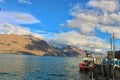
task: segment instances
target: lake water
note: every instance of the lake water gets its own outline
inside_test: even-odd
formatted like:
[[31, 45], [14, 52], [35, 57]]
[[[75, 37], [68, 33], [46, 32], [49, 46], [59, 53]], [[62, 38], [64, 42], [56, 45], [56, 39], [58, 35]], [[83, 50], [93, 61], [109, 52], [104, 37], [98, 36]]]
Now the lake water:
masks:
[[20, 55], [4, 54], [0, 54], [0, 80], [89, 80], [89, 75], [86, 73], [79, 73], [78, 63], [82, 60], [81, 59], [76, 57], [44, 57], [29, 55]]

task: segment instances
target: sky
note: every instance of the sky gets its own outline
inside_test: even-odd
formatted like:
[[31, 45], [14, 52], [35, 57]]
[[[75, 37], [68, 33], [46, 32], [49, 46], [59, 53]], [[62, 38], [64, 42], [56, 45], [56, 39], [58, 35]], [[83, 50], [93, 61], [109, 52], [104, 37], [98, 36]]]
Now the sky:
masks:
[[0, 34], [6, 34], [27, 35], [32, 35], [41, 39], [47, 40], [46, 41], [50, 44], [59, 47], [70, 45], [74, 47], [76, 47], [80, 49], [93, 51], [101, 53], [105, 53], [108, 50], [110, 50], [110, 34], [114, 33], [115, 34], [116, 42], [116, 49], [119, 50], [120, 48], [119, 43], [120, 45], [120, 40], [119, 42], [120, 36], [120, 5], [120, 0], [51, 0], [4, 0], [0, 0], [0, 9], [1, 7], [0, 16]]

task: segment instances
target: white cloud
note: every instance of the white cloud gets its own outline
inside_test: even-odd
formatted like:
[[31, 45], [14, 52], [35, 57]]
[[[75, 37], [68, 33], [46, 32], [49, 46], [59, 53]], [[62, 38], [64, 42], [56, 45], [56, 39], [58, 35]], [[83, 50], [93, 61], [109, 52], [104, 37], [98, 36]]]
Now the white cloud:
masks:
[[117, 27], [109, 26], [103, 26], [98, 28], [103, 32], [113, 34], [114, 33], [116, 38], [120, 39], [120, 27], [115, 26]]
[[114, 13], [110, 14], [111, 19], [114, 21], [118, 22], [119, 24], [120, 20], [120, 12], [118, 13]]
[[85, 9], [81, 8], [82, 7], [78, 4], [77, 4], [71, 9], [70, 13], [73, 18], [74, 19], [67, 20], [66, 22], [66, 26], [70, 28], [78, 28], [82, 34], [87, 34], [93, 32], [94, 32], [95, 29], [98, 22], [99, 22], [99, 18], [98, 13], [93, 10], [89, 10], [84, 8]]
[[0, 3], [6, 2], [4, 0], [0, 0]]
[[99, 23], [96, 24], [102, 23], [100, 24], [105, 25], [110, 25], [115, 26], [115, 24], [118, 24], [120, 26], [119, 22], [120, 24], [120, 17], [119, 19], [120, 15], [120, 12], [116, 13], [115, 12], [113, 13], [106, 13], [106, 11], [103, 15], [98, 18], [99, 19]]
[[108, 50], [109, 46], [109, 45], [105, 40], [98, 37], [95, 37], [95, 35], [85, 35], [91, 33], [91, 32], [95, 33], [96, 31], [96, 29], [102, 32], [103, 33], [110, 33], [110, 34], [114, 33], [116, 37], [120, 39], [120, 21], [120, 12], [119, 1], [115, 0], [117, 1], [111, 0], [113, 1], [105, 0], [90, 0], [87, 4], [87, 5], [81, 7], [80, 4], [77, 4], [71, 9], [70, 14], [73, 18], [68, 20], [66, 20], [66, 24], [61, 24], [68, 27], [69, 28], [76, 28], [78, 29], [80, 33], [76, 32], [71, 32], [59, 34], [53, 39], [53, 43], [56, 44], [61, 44], [65, 45], [65, 44], [69, 45], [73, 45], [81, 48], [84, 49], [96, 51], [98, 52]]
[[0, 24], [0, 34], [9, 34], [22, 35], [32, 35], [39, 38], [43, 38], [43, 36], [39, 34], [33, 33], [31, 32], [29, 28], [21, 26], [15, 25], [8, 23], [3, 23], [5, 24]]
[[14, 12], [0, 12], [0, 16], [1, 14], [0, 19], [0, 25], [2, 23], [6, 23], [19, 24], [33, 24], [41, 22], [40, 21], [30, 14], [26, 13]]
[[29, 0], [18, 0], [18, 3], [23, 4], [31, 4], [33, 3]]
[[5, 34], [10, 34], [23, 35], [30, 35], [31, 33], [29, 29], [24, 27], [18, 26], [17, 26], [7, 23], [3, 24], [0, 24], [0, 33]]
[[67, 26], [70, 27], [75, 28], [79, 28], [82, 34], [83, 33], [88, 33], [94, 31], [95, 27], [96, 27], [96, 23], [98, 23], [98, 17], [89, 13], [89, 11], [87, 14], [83, 12], [84, 13], [78, 13], [74, 14], [73, 18], [74, 17], [75, 18], [71, 20], [67, 20]]
[[85, 50], [95, 51], [96, 52], [102, 52], [103, 49], [105, 49], [109, 48], [109, 46], [104, 39], [101, 39], [97, 37], [93, 36], [86, 36], [74, 31], [72, 31], [70, 32], [58, 34], [56, 34], [54, 38], [50, 41], [48, 42], [54, 45], [55, 46], [59, 46], [57, 45], [61, 46], [59, 45], [63, 46], [67, 45], [71, 45], [78, 48]]
[[59, 24], [59, 26], [64, 27], [65, 27], [65, 24], [61, 24], [63, 23]]
[[[120, 33], [116, 32], [116, 26], [118, 26], [117, 30], [120, 26], [120, 17], [119, 19], [120, 15], [120, 7], [118, 6], [119, 2], [117, 1], [111, 1], [105, 0], [107, 1], [99, 0], [101, 1], [95, 0], [91, 0], [87, 3], [87, 7], [84, 8], [80, 8], [82, 7], [78, 4], [72, 8], [70, 13], [73, 18], [74, 19], [67, 20], [66, 22], [66, 26], [70, 28], [78, 28], [80, 31], [80, 33], [85, 34], [92, 33], [90, 32], [95, 32], [96, 29], [101, 30], [103, 32], [105, 32], [106, 30], [104, 30], [104, 28], [106, 29], [106, 27], [103, 26], [109, 26], [110, 28], [107, 28], [107, 29], [107, 33], [111, 33], [114, 32], [117, 36], [117, 38], [119, 34]], [[99, 10], [98, 8], [102, 9], [104, 11]], [[111, 28], [112, 28], [113, 31], [111, 31]], [[95, 8], [93, 8], [90, 7], [94, 7]], [[91, 9], [90, 9], [88, 8], [92, 8]]]
[[117, 10], [118, 10], [119, 2], [120, 1], [114, 0], [90, 0], [88, 3], [89, 6], [102, 9], [104, 12], [109, 11], [109, 12], [113, 12]]

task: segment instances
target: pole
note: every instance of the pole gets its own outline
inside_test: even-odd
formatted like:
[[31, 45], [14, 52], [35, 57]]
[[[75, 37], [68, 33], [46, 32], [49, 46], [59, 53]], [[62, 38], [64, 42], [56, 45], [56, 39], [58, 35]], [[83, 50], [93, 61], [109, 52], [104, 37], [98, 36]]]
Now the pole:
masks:
[[113, 47], [114, 57], [115, 59], [115, 37], [113, 32]]
[[110, 41], [111, 53], [113, 50], [113, 44], [112, 33], [110, 36]]
[[113, 32], [113, 55], [114, 53], [113, 60], [113, 80], [115, 80], [115, 70], [114, 66], [115, 64], [115, 59], [114, 61], [115, 57], [115, 37]]

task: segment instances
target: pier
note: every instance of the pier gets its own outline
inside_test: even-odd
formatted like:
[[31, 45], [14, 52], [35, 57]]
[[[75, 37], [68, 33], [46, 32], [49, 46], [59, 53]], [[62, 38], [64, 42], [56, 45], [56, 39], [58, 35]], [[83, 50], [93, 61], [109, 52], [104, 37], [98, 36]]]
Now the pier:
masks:
[[98, 58], [100, 57], [93, 59], [93, 68], [94, 69], [90, 70], [90, 79], [93, 80], [120, 80], [120, 51], [116, 51], [115, 48], [115, 38], [114, 34], [115, 33], [111, 34], [110, 39], [111, 49], [112, 50], [107, 52], [107, 56], [103, 58]]
[[117, 51], [117, 57], [114, 57], [116, 54], [112, 54], [114, 53], [108, 51], [107, 53], [107, 57], [105, 58], [95, 57], [93, 60], [93, 68], [94, 69], [90, 70], [90, 79], [93, 80], [120, 80], [120, 59], [118, 57], [120, 56], [120, 52], [119, 54]]
[[120, 78], [120, 67], [111, 65], [112, 64], [95, 64], [94, 67], [94, 69], [90, 71], [90, 79], [93, 80], [119, 80]]

